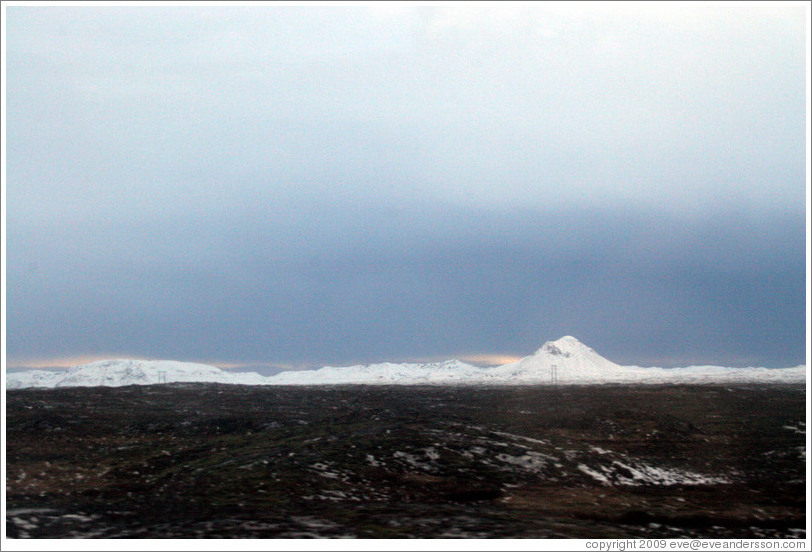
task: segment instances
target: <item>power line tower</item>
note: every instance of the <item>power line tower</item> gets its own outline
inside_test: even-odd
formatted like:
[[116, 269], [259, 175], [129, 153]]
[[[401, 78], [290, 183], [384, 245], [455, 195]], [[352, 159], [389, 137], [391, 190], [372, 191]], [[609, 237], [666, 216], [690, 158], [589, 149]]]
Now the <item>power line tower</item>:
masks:
[[551, 384], [553, 385], [557, 385], [558, 383], [557, 364], [552, 364], [551, 367], [550, 375], [551, 379]]
[[166, 371], [159, 371], [158, 374], [158, 383], [165, 384], [166, 382]]

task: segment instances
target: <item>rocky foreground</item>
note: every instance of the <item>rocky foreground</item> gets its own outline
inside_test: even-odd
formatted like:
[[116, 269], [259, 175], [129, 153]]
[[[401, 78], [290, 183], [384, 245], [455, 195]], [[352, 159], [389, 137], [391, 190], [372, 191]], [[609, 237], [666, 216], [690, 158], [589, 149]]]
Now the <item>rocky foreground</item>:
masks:
[[805, 536], [805, 401], [803, 385], [646, 385], [470, 387], [375, 386], [279, 387], [208, 384], [17, 390], [7, 392], [7, 532], [11, 538], [125, 537], [129, 538], [464, 537], [577, 538], [644, 536], [697, 537], [799, 538]]

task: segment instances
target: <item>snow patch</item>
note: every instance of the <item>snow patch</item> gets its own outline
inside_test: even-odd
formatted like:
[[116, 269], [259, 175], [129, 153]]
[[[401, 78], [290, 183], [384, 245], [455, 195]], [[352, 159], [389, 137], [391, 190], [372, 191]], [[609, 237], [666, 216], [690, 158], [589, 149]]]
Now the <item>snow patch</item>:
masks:
[[683, 470], [650, 466], [640, 463], [622, 462], [614, 459], [610, 464], [599, 465], [594, 469], [582, 464], [578, 464], [578, 469], [602, 484], [609, 485], [636, 486], [651, 485], [660, 486], [725, 484], [730, 482], [726, 478], [709, 476]]

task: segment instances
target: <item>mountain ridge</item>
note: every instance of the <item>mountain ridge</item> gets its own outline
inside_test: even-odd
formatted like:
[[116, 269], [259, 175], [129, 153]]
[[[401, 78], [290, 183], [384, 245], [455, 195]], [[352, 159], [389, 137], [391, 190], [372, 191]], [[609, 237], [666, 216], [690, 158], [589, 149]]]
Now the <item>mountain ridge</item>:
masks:
[[119, 359], [103, 360], [72, 367], [63, 373], [38, 370], [6, 374], [7, 389], [144, 385], [167, 383], [218, 383], [244, 385], [336, 385], [347, 384], [434, 385], [451, 384], [474, 385], [627, 383], [668, 383], [755, 382], [802, 383], [806, 377], [806, 366], [773, 369], [763, 368], [732, 368], [716, 366], [695, 366], [680, 368], [621, 366], [605, 358], [573, 336], [564, 336], [554, 341], [547, 341], [531, 355], [514, 362], [488, 368], [478, 367], [456, 359], [427, 363], [392, 363], [388, 362], [340, 367], [327, 366], [314, 370], [287, 371], [271, 376], [263, 376], [255, 372], [232, 373], [211, 365], [174, 361]]

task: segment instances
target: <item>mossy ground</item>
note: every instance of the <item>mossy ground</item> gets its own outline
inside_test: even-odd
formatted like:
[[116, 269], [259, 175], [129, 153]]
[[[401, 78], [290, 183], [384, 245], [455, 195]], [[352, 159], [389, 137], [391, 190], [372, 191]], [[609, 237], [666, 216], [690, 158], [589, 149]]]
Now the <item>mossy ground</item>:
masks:
[[805, 523], [805, 399], [803, 386], [743, 386], [377, 387], [372, 386], [274, 387], [175, 384], [162, 386], [11, 391], [7, 393], [7, 529], [9, 537], [156, 537], [357, 537], [361, 538], [458, 537], [609, 538], [633, 536], [682, 537], [802, 537]]

